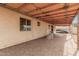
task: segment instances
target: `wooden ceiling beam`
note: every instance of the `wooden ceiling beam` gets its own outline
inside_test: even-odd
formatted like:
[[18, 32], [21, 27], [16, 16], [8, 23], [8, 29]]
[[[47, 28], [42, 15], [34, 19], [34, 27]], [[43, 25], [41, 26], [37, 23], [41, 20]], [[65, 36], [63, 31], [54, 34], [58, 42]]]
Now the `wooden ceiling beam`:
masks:
[[[66, 19], [68, 20], [64, 19], [40, 19], [40, 20], [53, 24], [62, 24], [63, 23], [64, 24], [68, 23], [66, 24], [71, 24], [73, 17], [69, 18]], [[62, 23], [61, 22], [62, 20]]]
[[[66, 17], [73, 17], [75, 15], [73, 14], [69, 15]], [[58, 17], [52, 17], [55, 18], [64, 18], [64, 16], [60, 16]]]
[[[51, 17], [45, 18], [47, 17], [43, 18], [37, 18], [40, 19], [57, 19], [64, 18], [64, 16], [61, 16], [57, 17]], [[66, 16], [69, 17], [74, 17], [76, 15], [68, 15], [70, 16]]]
[[[50, 21], [48, 22], [52, 24], [56, 23], [54, 24], [57, 24], [56, 21], [57, 23], [59, 19], [58, 20], [56, 19], [52, 19], [54, 20], [49, 19], [45, 18], [47, 19], [43, 19], [41, 20]], [[77, 9], [76, 12], [72, 17], [73, 18], [68, 18], [69, 20], [67, 24], [71, 24], [73, 19], [77, 13]], [[65, 20], [67, 19], [62, 19]], [[65, 22], [64, 24], [66, 24]], [[69, 16], [68, 15], [68, 17], [69, 17]], [[60, 20], [61, 20], [61, 19], [60, 18]], [[60, 22], [62, 21], [59, 22], [61, 24]], [[52, 22], [53, 22], [54, 23], [52, 23]]]
[[[61, 18], [48, 18], [51, 19], [66, 19], [63, 17]], [[69, 16], [71, 17], [67, 17], [67, 18], [71, 18], [75, 16]]]
[[[52, 24], [71, 24], [71, 21], [59, 21], [61, 22], [55, 21], [45, 21], [48, 22]], [[71, 19], [70, 18], [70, 20], [71, 20]]]
[[[64, 17], [64, 15], [58, 15], [60, 16], [56, 16], [52, 17], [54, 16], [50, 17], [39, 17], [42, 18], [53, 18], [60, 17]], [[67, 16], [69, 16], [74, 15], [75, 17], [75, 13], [71, 14], [67, 14]]]
[[[64, 18], [60, 19], [43, 19], [41, 20], [48, 21], [50, 23], [50, 22], [54, 22], [50, 24], [55, 24], [54, 23], [56, 24], [58, 23], [62, 24], [60, 22], [62, 21], [67, 22], [65, 20], [67, 19], [62, 19]], [[71, 24], [74, 16], [70, 18], [67, 18], [68, 25], [69, 24]], [[65, 22], [64, 24], [66, 24]]]
[[20, 9], [24, 7], [25, 5], [26, 7], [26, 3], [23, 3], [22, 5], [17, 8], [18, 9]]
[[[64, 5], [63, 7], [53, 10], [49, 10], [49, 11], [42, 12], [38, 14], [30, 15], [33, 16], [43, 14], [45, 14], [58, 11], [64, 9]], [[73, 5], [71, 7], [75, 6], [77, 5]]]
[[[64, 18], [39, 18], [43, 20], [43, 19], [48, 20], [54, 20], [59, 19], [57, 20], [62, 19], [66, 19]], [[73, 18], [74, 16], [70, 17], [66, 18], [68, 19], [69, 18]]]
[[74, 10], [67, 11], [56, 13], [47, 15], [41, 16], [36, 16], [39, 17], [45, 17], [53, 15], [63, 14], [64, 12], [68, 12], [67, 13], [76, 11], [76, 9]]
[[[65, 19], [66, 20], [65, 18], [55, 19], [50, 18], [46, 19], [43, 20], [49, 20], [50, 21], [55, 20], [59, 20], [60, 21]], [[72, 17], [68, 17], [70, 18], [66, 18], [69, 19], [74, 18]]]
[[48, 7], [50, 7], [57, 4], [50, 4], [48, 5], [47, 5], [43, 7], [32, 10], [27, 12], [28, 13], [30, 13], [36, 11], [40, 9], [40, 10], [44, 9]]
[[[26, 13], [24, 13], [16, 9], [6, 5], [6, 2], [5, 4], [1, 4], [0, 6], [10, 10], [21, 14], [26, 16]], [[29, 16], [28, 13], [27, 16]], [[30, 17], [31, 17], [31, 16], [30, 15]]]
[[53, 12], [60, 10], [64, 9], [63, 8], [63, 7], [53, 10], [49, 11], [47, 11], [39, 13], [32, 15], [33, 16], [40, 15], [41, 14], [45, 14]]
[[[63, 19], [57, 20], [58, 19], [54, 20], [49, 20], [49, 22], [57, 24], [58, 23], [62, 24], [60, 23], [66, 24], [66, 23], [70, 24], [72, 19], [71, 17], [70, 19], [65, 20], [67, 19]], [[47, 21], [47, 20], [46, 19], [46, 21]], [[69, 21], [68, 22], [68, 20], [69, 20]]]

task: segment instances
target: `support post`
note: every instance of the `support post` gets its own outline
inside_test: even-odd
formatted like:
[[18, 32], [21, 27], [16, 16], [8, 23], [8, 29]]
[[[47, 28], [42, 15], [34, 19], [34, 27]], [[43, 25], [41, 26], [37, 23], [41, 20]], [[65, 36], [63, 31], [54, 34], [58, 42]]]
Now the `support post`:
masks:
[[79, 50], [79, 11], [78, 13], [78, 19], [77, 30], [77, 47]]
[[79, 7], [77, 11], [78, 17], [77, 28], [77, 49], [79, 49]]

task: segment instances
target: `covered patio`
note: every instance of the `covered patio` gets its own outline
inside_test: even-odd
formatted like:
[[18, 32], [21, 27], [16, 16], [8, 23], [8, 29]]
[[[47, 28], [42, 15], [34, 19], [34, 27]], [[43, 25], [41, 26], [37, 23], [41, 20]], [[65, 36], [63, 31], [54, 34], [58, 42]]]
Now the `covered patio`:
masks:
[[[2, 3], [4, 4], [0, 4], [0, 37], [1, 35], [0, 40], [0, 55], [13, 56], [11, 55], [16, 56], [16, 55], [19, 56], [71, 56], [69, 55], [75, 56], [79, 55], [79, 24], [78, 22], [79, 18], [79, 4], [77, 3]], [[54, 34], [53, 38], [51, 39], [50, 40], [49, 34]], [[53, 31], [53, 33], [50, 32]]]

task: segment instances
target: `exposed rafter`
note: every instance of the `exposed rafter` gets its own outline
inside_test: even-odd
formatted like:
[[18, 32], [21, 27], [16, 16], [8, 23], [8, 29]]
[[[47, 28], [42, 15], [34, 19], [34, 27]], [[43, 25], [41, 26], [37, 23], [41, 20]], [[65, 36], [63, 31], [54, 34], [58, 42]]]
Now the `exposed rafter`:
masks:
[[[33, 11], [41, 10], [45, 8], [50, 7], [54, 5], [57, 5], [55, 4], [51, 4], [47, 5], [43, 7], [32, 10], [27, 12], [28, 13], [35, 12]], [[33, 3], [33, 5], [34, 5], [34, 4]]]
[[[60, 17], [64, 17], [64, 15], [56, 15], [58, 16], [54, 16], [48, 17], [50, 16], [46, 17], [38, 17], [41, 18], [53, 18]], [[71, 13], [73, 14], [67, 14], [67, 16], [75, 15], [75, 13]]]
[[[58, 21], [64, 20], [65, 22], [65, 18], [53, 19], [55, 18], [49, 18], [45, 19], [41, 19], [44, 20], [49, 20], [49, 21], [60, 20]], [[69, 17], [66, 19], [70, 19], [74, 17]]]
[[22, 5], [17, 8], [18, 9], [20, 9], [24, 7], [25, 5], [26, 7], [26, 3], [23, 3]]
[[[16, 9], [6, 5], [6, 3], [0, 5], [1, 6], [5, 8], [13, 11], [24, 15], [27, 16], [25, 15], [29, 16], [28, 14], [22, 12], [16, 8]], [[30, 17], [31, 17], [32, 16], [30, 16]]]
[[[42, 21], [48, 22], [54, 24], [59, 23], [63, 23], [68, 24], [66, 23], [71, 23], [72, 19], [74, 18], [77, 13], [79, 9], [77, 9], [79, 5], [79, 4], [68, 4], [68, 6], [64, 6], [64, 4], [52, 4], [54, 3], [42, 5], [38, 4], [40, 5], [33, 3], [24, 3], [18, 6], [16, 5], [18, 4], [13, 5], [9, 4], [11, 5], [7, 4], [9, 5], [5, 4], [0, 4], [0, 6], [7, 8], [16, 12], [20, 13], [24, 15], [30, 16], [32, 17], [33, 16], [34, 17]], [[53, 8], [54, 5], [54, 7], [57, 6], [56, 8]], [[66, 13], [66, 18], [64, 17], [65, 15]], [[32, 8], [29, 7], [34, 7]], [[69, 9], [67, 10], [64, 9]], [[30, 5], [29, 6], [29, 4], [30, 4]], [[39, 6], [40, 6], [40, 7], [39, 8]], [[14, 8], [15, 7], [17, 8]], [[23, 9], [22, 10], [22, 8], [23, 8]], [[27, 10], [26, 11], [26, 9], [27, 9]], [[67, 20], [66, 21], [66, 19], [67, 19]], [[32, 15], [32, 16], [31, 16], [31, 15]]]
[[[53, 19], [51, 20], [56, 19], [64, 19], [64, 17], [54, 17], [56, 18], [50, 17], [52, 18], [38, 18], [41, 19]], [[74, 17], [74, 15], [70, 15], [72, 16], [68, 16], [68, 18]]]
[[[71, 22], [69, 21], [66, 22], [62, 20], [58, 21], [58, 20], [53, 21], [55, 20], [47, 21], [49, 20], [43, 20], [52, 24], [71, 24]], [[71, 19], [73, 18], [69, 19], [67, 20], [73, 20]]]
[[[41, 12], [37, 14], [31, 15], [34, 16], [42, 14], [45, 14], [58, 11], [64, 9], [64, 5], [63, 7], [53, 10], [42, 12]], [[75, 5], [70, 6], [73, 7], [77, 5]]]
[[[66, 22], [65, 23], [65, 19], [59, 19], [49, 20], [45, 20], [51, 22], [53, 24], [58, 24], [56, 23], [62, 24], [60, 23], [66, 24], [70, 24], [71, 22], [70, 21], [74, 18], [68, 18]], [[69, 20], [69, 21], [68, 22], [68, 20]]]
[[[39, 17], [45, 17], [53, 15], [54, 16], [55, 15], [62, 14], [66, 11], [62, 12], [58, 12], [60, 13], [51, 14], [42, 16], [36, 16]], [[77, 10], [71, 10], [66, 12], [68, 12], [68, 13], [76, 11]]]

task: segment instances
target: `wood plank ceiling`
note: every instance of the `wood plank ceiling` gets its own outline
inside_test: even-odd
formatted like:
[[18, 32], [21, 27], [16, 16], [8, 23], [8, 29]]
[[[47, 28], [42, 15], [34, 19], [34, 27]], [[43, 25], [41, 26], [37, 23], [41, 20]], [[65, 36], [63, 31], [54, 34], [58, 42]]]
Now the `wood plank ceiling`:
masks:
[[77, 13], [77, 12], [79, 9], [79, 3], [9, 3], [5, 4], [1, 4], [1, 6], [5, 7], [18, 12], [22, 13], [22, 14], [30, 16], [38, 19], [44, 21], [54, 24], [70, 24], [72, 21], [74, 17]]

